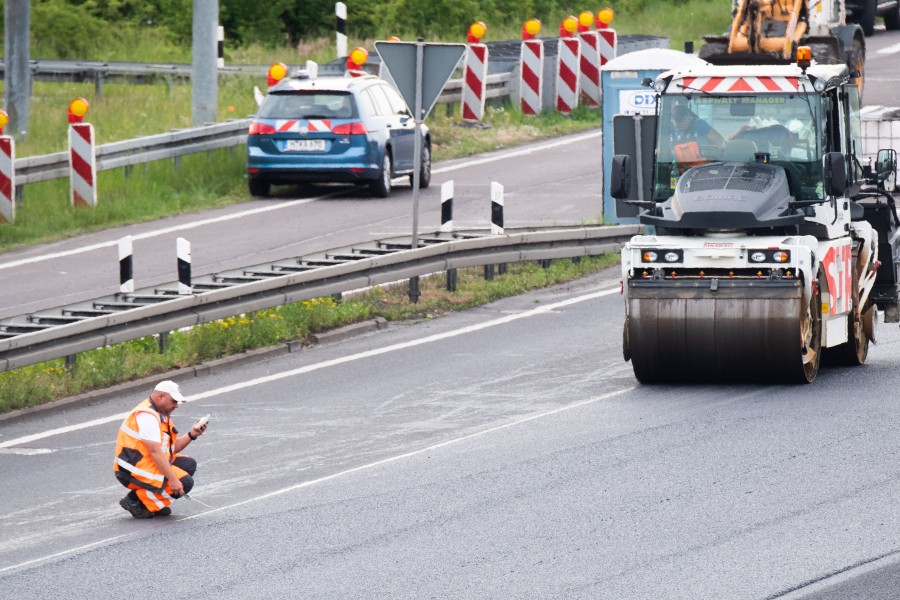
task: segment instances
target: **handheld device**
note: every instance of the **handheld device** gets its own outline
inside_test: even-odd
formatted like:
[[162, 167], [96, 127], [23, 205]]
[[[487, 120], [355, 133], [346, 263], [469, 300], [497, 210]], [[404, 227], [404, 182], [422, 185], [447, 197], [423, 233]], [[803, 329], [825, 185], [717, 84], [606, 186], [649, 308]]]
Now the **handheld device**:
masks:
[[209, 413], [197, 421], [198, 422], [194, 425], [198, 428], [201, 428], [208, 423], [209, 419], [211, 415]]

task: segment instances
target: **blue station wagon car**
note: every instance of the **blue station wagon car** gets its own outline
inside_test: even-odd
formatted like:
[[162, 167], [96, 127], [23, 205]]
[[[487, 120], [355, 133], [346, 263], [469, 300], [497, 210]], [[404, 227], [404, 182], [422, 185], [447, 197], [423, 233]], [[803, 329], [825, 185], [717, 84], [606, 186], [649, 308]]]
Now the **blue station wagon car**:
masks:
[[[328, 182], [368, 184], [374, 196], [386, 197], [390, 194], [393, 178], [406, 175], [413, 179], [416, 124], [409, 109], [398, 92], [386, 82], [374, 76], [309, 78], [299, 75], [286, 78], [270, 88], [251, 124], [247, 140], [247, 167], [250, 193], [255, 196], [269, 196], [271, 184], [287, 184], [301, 182]], [[431, 137], [427, 127], [422, 123], [420, 188], [428, 187], [431, 176]]]

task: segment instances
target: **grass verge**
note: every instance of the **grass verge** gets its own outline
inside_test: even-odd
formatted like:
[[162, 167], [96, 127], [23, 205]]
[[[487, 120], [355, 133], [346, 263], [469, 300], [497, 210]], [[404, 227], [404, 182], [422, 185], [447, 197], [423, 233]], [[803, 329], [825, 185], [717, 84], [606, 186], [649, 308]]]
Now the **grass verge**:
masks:
[[426, 277], [420, 281], [421, 295], [418, 304], [409, 303], [406, 286], [376, 287], [351, 299], [337, 301], [329, 297], [301, 302], [229, 318], [170, 333], [164, 351], [160, 353], [158, 337], [151, 336], [79, 354], [76, 367], [70, 371], [62, 358], [0, 374], [0, 413], [36, 405], [183, 367], [194, 366], [210, 360], [288, 341], [309, 343], [310, 335], [332, 328], [381, 316], [390, 321], [433, 318], [523, 293], [528, 290], [570, 281], [605, 269], [619, 261], [616, 254], [572, 260], [556, 260], [546, 269], [536, 263], [521, 263], [510, 265], [506, 274], [486, 282], [482, 267], [458, 271], [457, 292], [447, 292], [445, 276]]

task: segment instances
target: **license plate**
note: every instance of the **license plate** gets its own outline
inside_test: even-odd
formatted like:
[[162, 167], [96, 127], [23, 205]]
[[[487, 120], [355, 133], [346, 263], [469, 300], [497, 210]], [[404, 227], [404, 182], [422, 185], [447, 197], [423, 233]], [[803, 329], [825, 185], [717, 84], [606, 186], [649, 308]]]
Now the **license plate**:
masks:
[[287, 140], [286, 145], [286, 151], [293, 151], [306, 152], [313, 151], [324, 151], [326, 145], [325, 140], [317, 139], [302, 139], [300, 140]]

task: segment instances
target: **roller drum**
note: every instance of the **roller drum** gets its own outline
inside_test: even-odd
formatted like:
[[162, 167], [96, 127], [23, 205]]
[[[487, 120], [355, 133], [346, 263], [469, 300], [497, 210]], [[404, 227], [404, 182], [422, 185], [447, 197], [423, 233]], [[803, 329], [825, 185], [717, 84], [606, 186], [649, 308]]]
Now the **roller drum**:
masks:
[[630, 281], [628, 315], [625, 326], [626, 356], [630, 356], [636, 377], [642, 382], [747, 381], [811, 381], [818, 367], [817, 361], [810, 378], [809, 352], [818, 352], [818, 345], [809, 343], [811, 338], [819, 335], [819, 330], [811, 331], [810, 302], [804, 302], [801, 281], [724, 282], [704, 280], [682, 283], [654, 281]]

